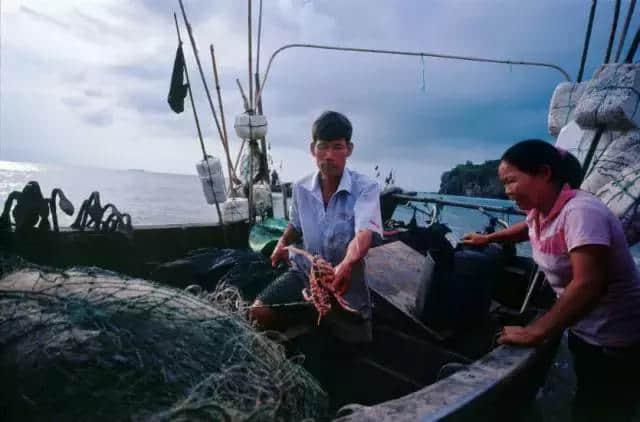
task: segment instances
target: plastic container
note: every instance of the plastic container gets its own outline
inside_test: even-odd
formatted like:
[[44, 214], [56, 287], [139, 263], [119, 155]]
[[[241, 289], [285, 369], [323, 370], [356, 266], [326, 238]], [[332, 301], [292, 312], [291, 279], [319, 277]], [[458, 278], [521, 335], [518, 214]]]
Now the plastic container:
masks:
[[223, 222], [226, 224], [228, 223], [240, 221], [247, 220], [249, 216], [248, 204], [248, 200], [245, 198], [231, 198], [225, 202], [221, 205], [223, 218]]
[[258, 183], [253, 185], [253, 200], [256, 211], [260, 214], [264, 210], [268, 209], [272, 207], [271, 190], [269, 186], [264, 183]]
[[205, 197], [208, 204], [223, 203], [227, 198], [224, 177], [220, 160], [212, 156], [207, 156], [207, 160], [203, 160], [196, 164], [197, 173], [200, 179]]
[[265, 115], [253, 115], [244, 113], [236, 116], [234, 125], [237, 135], [242, 139], [256, 140], [264, 138], [267, 132], [267, 121]]

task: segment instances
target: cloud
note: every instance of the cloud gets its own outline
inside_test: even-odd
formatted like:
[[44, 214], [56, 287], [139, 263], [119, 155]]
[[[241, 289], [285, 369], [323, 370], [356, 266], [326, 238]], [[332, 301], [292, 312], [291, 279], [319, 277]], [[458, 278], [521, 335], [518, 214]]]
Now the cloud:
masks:
[[120, 28], [107, 22], [106, 20], [94, 17], [75, 8], [74, 13], [78, 21], [86, 32], [90, 28], [91, 33], [98, 33], [103, 36], [107, 35], [121, 37], [127, 37], [127, 34], [123, 32]]
[[[166, 99], [177, 40], [172, 12], [177, 11], [188, 68], [208, 152], [222, 154], [220, 144], [177, 2], [139, 1], [16, 0], [0, 10], [3, 25], [0, 134], [3, 142], [1, 159], [85, 163], [109, 167], [193, 173], [193, 164], [201, 154], [189, 101], [179, 116], [169, 110]], [[476, 162], [498, 157], [509, 144], [529, 136], [547, 139], [546, 114], [551, 93], [563, 76], [546, 69], [425, 58], [289, 49], [275, 58], [264, 93], [264, 106], [269, 122], [268, 139], [275, 164], [283, 161], [282, 179], [293, 181], [314, 168], [308, 152], [311, 122], [326, 108], [345, 112], [353, 121], [356, 147], [351, 166], [371, 175], [376, 163], [384, 169], [395, 169], [397, 182], [413, 189], [437, 189], [440, 173], [467, 159]], [[264, 73], [271, 53], [286, 43], [309, 43], [417, 51], [558, 63], [573, 76], [577, 73], [589, 8], [582, 0], [523, 2], [479, 2], [472, 0], [408, 0], [402, 8], [393, 1], [265, 0], [260, 65]], [[214, 44], [231, 146], [235, 155], [241, 144], [233, 132], [233, 117], [244, 110], [235, 81], [237, 77], [248, 91], [246, 2], [231, 0], [183, 0], [200, 50], [200, 59], [217, 109], [208, 44]], [[604, 56], [614, 7], [605, 4], [598, 9], [585, 74], [591, 75]], [[258, 1], [254, 1], [253, 54], [256, 50]], [[633, 18], [631, 28], [639, 27], [640, 17]], [[629, 1], [623, 2], [623, 17]]]
[[84, 107], [87, 103], [86, 99], [82, 97], [77, 97], [71, 96], [69, 97], [65, 97], [61, 98], [61, 102], [65, 105], [69, 107], [69, 108], [76, 109]]
[[147, 81], [152, 80], [168, 80], [170, 73], [170, 69], [161, 67], [157, 64], [148, 64], [141, 60], [141, 61], [135, 63], [121, 64], [111, 66], [106, 69], [118, 76], [135, 78], [141, 80]]
[[46, 23], [52, 24], [64, 29], [69, 29], [70, 25], [55, 18], [43, 13], [37, 11], [26, 6], [20, 6], [20, 11], [25, 14], [31, 17]]
[[113, 115], [111, 111], [104, 109], [106, 110], [95, 111], [97, 112], [86, 113], [82, 115], [82, 119], [87, 123], [93, 126], [102, 127], [111, 126], [113, 122]]
[[106, 95], [104, 93], [99, 90], [90, 88], [84, 90], [84, 95], [88, 97], [101, 98], [102, 98]]

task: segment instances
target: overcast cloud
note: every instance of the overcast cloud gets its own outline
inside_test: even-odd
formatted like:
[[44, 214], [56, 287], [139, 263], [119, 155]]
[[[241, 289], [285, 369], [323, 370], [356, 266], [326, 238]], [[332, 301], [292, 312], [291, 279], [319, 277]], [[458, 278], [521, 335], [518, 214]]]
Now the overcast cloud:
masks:
[[[177, 1], [69, 0], [3, 0], [1, 6], [0, 159], [117, 168], [129, 168], [195, 174], [194, 163], [201, 158], [190, 106], [176, 116], [165, 103], [177, 41], [172, 12], [179, 10]], [[459, 163], [497, 158], [507, 146], [522, 138], [549, 138], [546, 125], [548, 104], [555, 85], [563, 80], [561, 73], [546, 69], [419, 58], [291, 49], [276, 58], [264, 92], [264, 107], [269, 123], [268, 139], [273, 159], [284, 180], [293, 180], [314, 169], [308, 150], [311, 122], [323, 109], [344, 111], [353, 121], [355, 150], [351, 166], [371, 176], [377, 163], [384, 173], [394, 169], [397, 183], [411, 189], [437, 190], [441, 173]], [[547, 0], [532, 2], [499, 0], [265, 0], [260, 65], [263, 72], [273, 50], [287, 43], [307, 43], [421, 51], [556, 63], [576, 77], [591, 1]], [[233, 127], [233, 117], [242, 111], [242, 102], [234, 80], [239, 78], [247, 91], [247, 2], [239, 0], [183, 0], [197, 40], [209, 87], [213, 88], [209, 44], [215, 44], [228, 129]], [[209, 152], [220, 156], [222, 151], [183, 24], [180, 19], [187, 63]], [[613, 14], [613, 0], [599, 2], [585, 76], [590, 76], [603, 59]], [[633, 18], [626, 44], [630, 44], [640, 20]], [[231, 149], [237, 153], [241, 141], [231, 132]], [[259, 0], [253, 0], [256, 36]], [[623, 1], [620, 23], [621, 28], [629, 1]]]

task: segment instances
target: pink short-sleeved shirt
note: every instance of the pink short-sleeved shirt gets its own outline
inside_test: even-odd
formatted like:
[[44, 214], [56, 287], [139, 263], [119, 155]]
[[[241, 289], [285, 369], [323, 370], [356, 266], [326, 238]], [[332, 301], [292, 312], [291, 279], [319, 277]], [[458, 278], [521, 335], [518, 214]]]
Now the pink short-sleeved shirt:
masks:
[[599, 199], [587, 192], [571, 189], [565, 185], [548, 216], [542, 219], [537, 210], [531, 210], [527, 216], [533, 258], [543, 272], [557, 295], [562, 295], [565, 288], [573, 278], [569, 252], [578, 247], [588, 245], [604, 245], [610, 248], [607, 286], [605, 294], [600, 298], [595, 308], [571, 327], [573, 332], [587, 342], [598, 346], [622, 347], [640, 342], [640, 278], [634, 261], [630, 253], [620, 222], [614, 215]]

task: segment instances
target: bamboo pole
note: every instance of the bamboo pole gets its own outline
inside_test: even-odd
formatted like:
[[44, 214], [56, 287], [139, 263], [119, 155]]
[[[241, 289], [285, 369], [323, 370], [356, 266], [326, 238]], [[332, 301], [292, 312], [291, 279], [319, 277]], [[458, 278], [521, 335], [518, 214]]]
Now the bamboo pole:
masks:
[[194, 54], [206, 95], [218, 132], [226, 156], [230, 182], [235, 176], [227, 145], [225, 141], [221, 126], [211, 98], [210, 92], [206, 81], [195, 42], [194, 36], [183, 5], [182, 0], [179, 0], [179, 3], [191, 43]]
[[238, 168], [239, 163], [242, 152], [244, 147], [246, 143], [246, 139], [243, 139], [241, 145], [238, 155], [236, 159], [235, 166], [235, 168]]
[[[206, 150], [204, 145], [202, 133], [197, 114], [194, 101], [190, 82], [187, 69], [186, 60], [184, 64], [184, 69], [188, 92], [200, 143], [201, 149], [203, 154], [203, 158], [206, 163], [207, 157]], [[224, 223], [218, 200], [217, 199], [213, 185], [213, 180], [210, 168], [207, 161], [207, 168], [209, 173], [209, 177], [212, 183], [211, 188], [218, 217], [223, 233], [223, 237], [225, 246], [228, 247], [229, 245], [226, 227]], [[179, 44], [182, 45], [182, 42], [176, 14], [174, 11], [174, 18]]]
[[[210, 44], [210, 51], [212, 62], [212, 66], [214, 75], [215, 85], [217, 93], [218, 104], [220, 112], [220, 117], [222, 124], [222, 128], [225, 147], [226, 147], [225, 151], [228, 155], [229, 148], [228, 133], [226, 127], [223, 104], [220, 87], [216, 61], [215, 56], [213, 44]], [[230, 184], [230, 191], [235, 199], [236, 194], [235, 189], [233, 185], [238, 182], [236, 175], [236, 166], [231, 166], [230, 171], [230, 176], [229, 180]]]
[[250, 106], [247, 98], [242, 87], [240, 80], [237, 78], [236, 77], [236, 82], [240, 92], [241, 96], [242, 97], [245, 111], [248, 112], [250, 111]]

